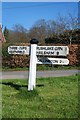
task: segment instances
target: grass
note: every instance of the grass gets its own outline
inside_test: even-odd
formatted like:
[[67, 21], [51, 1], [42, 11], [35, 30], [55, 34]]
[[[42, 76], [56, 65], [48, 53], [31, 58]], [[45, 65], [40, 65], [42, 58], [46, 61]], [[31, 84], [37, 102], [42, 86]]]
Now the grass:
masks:
[[[46, 65], [37, 65], [37, 70], [62, 70], [67, 69], [65, 70], [72, 69], [80, 69], [80, 66], [62, 66], [54, 65], [56, 66]], [[5, 71], [20, 71], [23, 70], [21, 71], [29, 70], [29, 67], [25, 67], [21, 68], [20, 67], [12, 68], [4, 67], [1, 69], [0, 67], [0, 70]]]
[[3, 118], [77, 118], [78, 116], [78, 76], [76, 75], [74, 76], [54, 78], [41, 78], [37, 79], [37, 85], [35, 90], [33, 91], [27, 91], [27, 81], [26, 79], [18, 80], [19, 79], [13, 80], [15, 79], [9, 80], [3, 80], [2, 85], [2, 114]]

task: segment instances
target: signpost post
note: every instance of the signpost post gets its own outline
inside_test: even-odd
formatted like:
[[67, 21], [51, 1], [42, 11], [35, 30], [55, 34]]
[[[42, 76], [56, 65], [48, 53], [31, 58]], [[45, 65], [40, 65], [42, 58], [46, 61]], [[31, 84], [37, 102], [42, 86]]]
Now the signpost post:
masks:
[[38, 42], [36, 39], [32, 39], [30, 42], [31, 44], [30, 57], [30, 62], [29, 75], [29, 80], [28, 87], [28, 91], [33, 90], [35, 88], [36, 78], [36, 49]]
[[19, 54], [23, 55], [21, 54], [29, 55], [30, 53], [30, 61], [29, 74], [28, 87], [28, 91], [30, 91], [34, 89], [36, 85], [36, 64], [46, 64], [61, 65], [67, 65], [69, 64], [69, 60], [65, 58], [50, 58], [50, 56], [60, 57], [62, 56], [66, 57], [69, 53], [69, 48], [66, 46], [37, 46], [38, 42], [38, 40], [34, 39], [33, 38], [30, 42], [31, 44], [30, 48], [29, 46], [9, 46], [8, 49], [8, 53], [11, 54], [17, 54], [21, 55]]

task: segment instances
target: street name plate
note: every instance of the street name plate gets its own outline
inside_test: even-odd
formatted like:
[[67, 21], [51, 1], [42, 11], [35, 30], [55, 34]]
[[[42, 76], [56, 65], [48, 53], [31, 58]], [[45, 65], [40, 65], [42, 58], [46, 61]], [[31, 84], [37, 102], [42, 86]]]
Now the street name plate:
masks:
[[48, 64], [61, 65], [68, 65], [69, 64], [69, 60], [68, 59], [60, 58], [54, 58], [42, 57], [37, 57], [37, 64]]
[[8, 49], [8, 53], [11, 54], [25, 54], [29, 55], [29, 46], [9, 46]]
[[69, 53], [69, 48], [66, 46], [37, 46], [37, 49], [36, 54], [40, 56], [67, 56]]

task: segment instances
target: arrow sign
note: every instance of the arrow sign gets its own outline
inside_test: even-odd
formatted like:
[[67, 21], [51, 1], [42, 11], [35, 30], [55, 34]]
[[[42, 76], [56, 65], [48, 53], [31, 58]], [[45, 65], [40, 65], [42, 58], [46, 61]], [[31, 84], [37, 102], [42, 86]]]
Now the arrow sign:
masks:
[[39, 56], [67, 56], [69, 53], [69, 48], [66, 46], [37, 46], [37, 50], [36, 54]]
[[37, 57], [37, 64], [48, 64], [61, 65], [68, 65], [69, 64], [69, 60], [68, 59], [58, 58], [54, 58], [42, 57]]
[[29, 46], [9, 46], [8, 49], [8, 53], [11, 54], [25, 54], [29, 55]]

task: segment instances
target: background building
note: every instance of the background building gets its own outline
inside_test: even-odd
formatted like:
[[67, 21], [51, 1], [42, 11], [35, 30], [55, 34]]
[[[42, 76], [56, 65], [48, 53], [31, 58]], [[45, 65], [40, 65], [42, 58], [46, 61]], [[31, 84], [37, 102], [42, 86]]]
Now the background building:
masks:
[[2, 32], [2, 25], [0, 23], [0, 42], [4, 43], [5, 42], [6, 42], [5, 38]]

